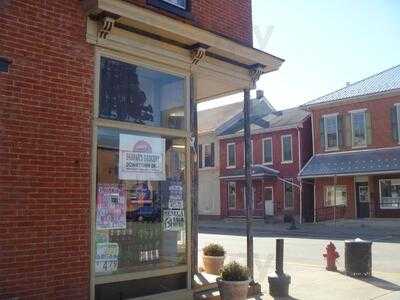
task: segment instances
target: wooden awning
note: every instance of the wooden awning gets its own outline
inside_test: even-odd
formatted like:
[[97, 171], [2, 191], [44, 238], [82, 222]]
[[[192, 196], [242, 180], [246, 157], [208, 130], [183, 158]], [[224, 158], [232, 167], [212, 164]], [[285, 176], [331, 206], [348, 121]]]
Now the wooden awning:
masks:
[[[239, 91], [249, 84], [251, 77], [250, 72], [268, 73], [279, 69], [284, 60], [251, 47], [243, 45], [227, 38], [205, 30], [124, 1], [118, 0], [84, 0], [82, 3], [89, 18], [88, 24], [92, 22], [97, 22], [97, 26], [107, 34], [107, 30], [112, 27], [112, 31], [120, 34], [124, 31], [134, 35], [146, 43], [181, 56], [175, 59], [188, 60], [187, 63], [192, 63], [192, 54], [194, 49], [204, 49], [206, 54], [206, 65], [202, 65], [198, 70], [199, 87], [196, 92], [196, 100], [206, 100], [210, 98], [221, 96]], [[225, 74], [231, 74], [231, 78], [227, 78]], [[88, 34], [92, 32], [89, 27]]]

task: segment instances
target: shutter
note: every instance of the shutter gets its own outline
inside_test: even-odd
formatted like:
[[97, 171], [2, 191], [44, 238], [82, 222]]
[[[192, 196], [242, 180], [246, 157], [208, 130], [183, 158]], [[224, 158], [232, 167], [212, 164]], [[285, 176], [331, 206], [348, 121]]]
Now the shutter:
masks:
[[344, 145], [343, 126], [343, 117], [342, 115], [338, 115], [337, 118], [338, 136], [338, 148], [341, 149]]
[[319, 125], [320, 133], [320, 143], [321, 151], [324, 151], [325, 149], [325, 130], [324, 117], [321, 117], [320, 120], [320, 127]]
[[211, 163], [211, 167], [214, 167], [215, 161], [215, 150], [214, 150], [215, 148], [214, 143], [211, 143], [211, 159], [210, 157]]
[[343, 124], [344, 122], [344, 143], [346, 147], [351, 147], [352, 145], [352, 136], [351, 119], [351, 114], [346, 114], [345, 117]]
[[199, 144], [198, 147], [198, 162], [199, 168], [202, 168], [203, 167], [203, 163], [202, 148], [202, 144]]
[[365, 112], [366, 128], [366, 141], [367, 145], [371, 145], [372, 143], [372, 128], [371, 117], [371, 113], [368, 111]]
[[397, 106], [395, 106], [391, 108], [391, 120], [392, 136], [393, 140], [397, 143], [399, 142], [398, 121], [397, 114]]

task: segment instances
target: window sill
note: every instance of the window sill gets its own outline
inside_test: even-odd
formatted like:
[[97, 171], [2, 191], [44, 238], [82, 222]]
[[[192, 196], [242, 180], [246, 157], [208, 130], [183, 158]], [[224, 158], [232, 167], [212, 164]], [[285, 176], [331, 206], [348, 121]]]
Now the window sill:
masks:
[[189, 1], [188, 1], [186, 9], [174, 5], [163, 1], [161, 0], [147, 0], [146, 3], [151, 6], [161, 9], [173, 14], [190, 20], [193, 18], [191, 13], [190, 12], [190, 5]]
[[273, 166], [273, 162], [267, 162], [269, 163], [265, 162], [264, 161], [263, 165], [268, 166]]
[[292, 161], [282, 161], [281, 164], [292, 164], [293, 163], [293, 159]]
[[226, 166], [226, 169], [234, 169], [237, 167], [235, 166]]

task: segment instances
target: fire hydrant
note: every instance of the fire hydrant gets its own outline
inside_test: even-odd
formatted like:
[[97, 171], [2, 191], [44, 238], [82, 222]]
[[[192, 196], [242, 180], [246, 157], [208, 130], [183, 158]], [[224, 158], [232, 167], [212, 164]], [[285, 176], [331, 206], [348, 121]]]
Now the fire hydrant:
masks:
[[327, 245], [326, 248], [327, 253], [323, 254], [323, 255], [326, 259], [327, 263], [326, 270], [331, 271], [337, 271], [336, 262], [337, 258], [339, 258], [339, 255], [334, 244], [331, 241], [330, 244]]

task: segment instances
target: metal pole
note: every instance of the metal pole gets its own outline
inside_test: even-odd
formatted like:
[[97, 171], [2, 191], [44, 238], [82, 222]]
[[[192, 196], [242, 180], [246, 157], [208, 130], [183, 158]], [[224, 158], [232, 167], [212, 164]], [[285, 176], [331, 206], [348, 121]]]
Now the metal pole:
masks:
[[244, 93], [244, 103], [243, 107], [244, 123], [244, 131], [245, 153], [245, 177], [246, 211], [246, 217], [247, 239], [247, 267], [249, 271], [250, 275], [252, 281], [254, 281], [254, 269], [253, 246], [252, 217], [253, 202], [252, 199], [252, 189], [251, 166], [251, 143], [250, 120], [250, 90], [245, 88]]
[[191, 154], [190, 160], [191, 168], [191, 234], [191, 264], [192, 280], [194, 275], [198, 272], [198, 174], [197, 153], [198, 135], [197, 112], [197, 105], [195, 101], [194, 91], [194, 87], [195, 81], [192, 74], [190, 78], [190, 126], [191, 138], [195, 140], [191, 142], [192, 148], [190, 152]]
[[334, 208], [333, 212], [334, 218], [334, 228], [336, 232], [336, 190], [337, 180], [337, 176], [334, 176]]
[[300, 202], [299, 200], [300, 204], [300, 214], [299, 212], [300, 218], [299, 223], [302, 224], [302, 219], [303, 215], [302, 211], [303, 207], [302, 199], [303, 201], [302, 196], [303, 188], [302, 179], [300, 179]]

